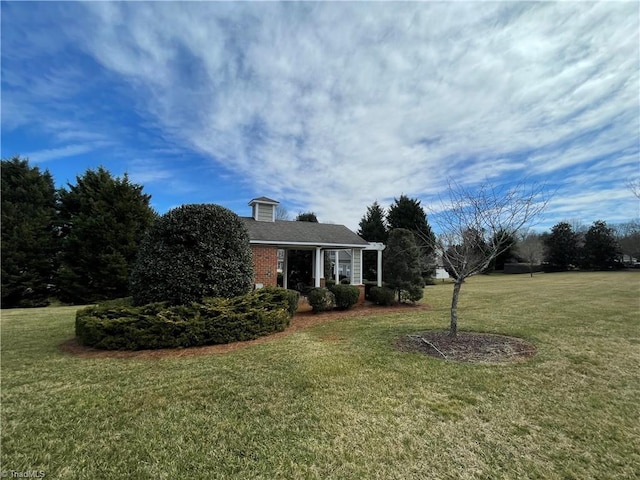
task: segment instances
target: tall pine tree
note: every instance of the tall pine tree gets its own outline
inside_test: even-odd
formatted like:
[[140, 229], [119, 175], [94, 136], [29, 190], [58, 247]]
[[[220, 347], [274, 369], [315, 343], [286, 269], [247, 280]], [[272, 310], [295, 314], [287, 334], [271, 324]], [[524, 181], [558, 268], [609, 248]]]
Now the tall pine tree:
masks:
[[[367, 208], [367, 212], [362, 218], [359, 225], [358, 235], [370, 242], [379, 242], [386, 243], [388, 236], [384, 210], [377, 201]], [[365, 279], [373, 280], [377, 278], [377, 252], [373, 251], [363, 251], [363, 270]]]
[[387, 220], [389, 231], [400, 228], [412, 231], [416, 237], [416, 242], [421, 252], [421, 266], [423, 277], [427, 279], [435, 272], [435, 252], [433, 246], [435, 243], [435, 236], [427, 220], [426, 214], [421, 205], [420, 200], [411, 198], [405, 195], [401, 195], [400, 198], [396, 198], [394, 202], [389, 208], [387, 215]]
[[618, 265], [616, 260], [620, 257], [621, 250], [613, 229], [608, 226], [605, 221], [595, 221], [585, 235], [585, 243], [583, 249], [584, 267], [596, 270], [606, 270]]
[[53, 178], [48, 171], [41, 172], [38, 167], [30, 167], [27, 160], [17, 156], [9, 160], [2, 160], [1, 171], [2, 207], [1, 211], [2, 233], [1, 253], [2, 275], [2, 307], [29, 306], [42, 306], [47, 304], [54, 273], [56, 252], [56, 239], [54, 226], [56, 211], [56, 195]]
[[578, 245], [578, 236], [574, 231], [570, 224], [566, 222], [561, 222], [552, 227], [551, 233], [545, 237], [544, 242], [546, 251], [545, 260], [549, 265], [551, 270], [561, 271], [568, 270], [571, 266], [575, 266], [579, 258]]
[[142, 192], [143, 186], [131, 183], [126, 175], [122, 178], [115, 178], [101, 166], [96, 170], [87, 170], [82, 176], [78, 176], [76, 185], [68, 185], [69, 189], [60, 191], [60, 213], [63, 241], [62, 264], [59, 273], [60, 298], [73, 303], [86, 303], [128, 295], [129, 274], [136, 258], [138, 247], [146, 230], [155, 218], [155, 214], [149, 204], [150, 196]]

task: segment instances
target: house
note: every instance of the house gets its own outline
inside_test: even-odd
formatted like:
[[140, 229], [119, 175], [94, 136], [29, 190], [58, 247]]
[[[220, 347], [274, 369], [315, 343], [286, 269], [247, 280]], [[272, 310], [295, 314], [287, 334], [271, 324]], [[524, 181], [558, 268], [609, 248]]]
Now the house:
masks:
[[348, 254], [333, 253], [334, 257], [338, 256], [340, 261], [334, 263], [334, 275], [337, 281], [340, 277], [340, 263], [348, 258], [350, 262], [348, 270], [343, 264], [343, 272], [348, 271], [351, 284], [359, 287], [361, 291], [361, 299], [364, 299], [364, 288], [362, 274], [362, 253], [365, 249], [378, 251], [378, 285], [382, 286], [382, 252], [386, 246], [380, 243], [369, 243], [343, 225], [280, 220], [276, 220], [276, 208], [279, 202], [266, 197], [258, 197], [249, 202], [253, 214], [249, 217], [241, 217], [247, 228], [254, 260], [255, 277], [254, 282], [257, 288], [264, 286], [276, 286], [277, 282], [279, 250], [284, 251], [280, 256], [280, 269], [283, 273], [283, 286], [288, 289], [296, 286], [289, 284], [287, 262], [288, 252], [292, 250], [307, 250], [312, 252], [312, 282], [314, 287], [325, 286], [324, 269], [324, 259], [328, 252], [348, 252]]

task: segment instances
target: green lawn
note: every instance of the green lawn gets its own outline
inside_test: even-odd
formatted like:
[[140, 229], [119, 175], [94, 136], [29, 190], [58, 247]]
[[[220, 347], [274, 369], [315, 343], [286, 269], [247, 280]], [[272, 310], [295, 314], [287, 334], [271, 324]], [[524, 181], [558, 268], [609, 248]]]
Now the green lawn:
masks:
[[538, 355], [528, 362], [496, 366], [455, 363], [394, 350], [394, 339], [402, 334], [447, 327], [451, 284], [427, 287], [424, 301], [435, 307], [429, 312], [383, 315], [332, 322], [228, 354], [158, 360], [134, 359], [82, 359], [60, 352], [57, 345], [73, 336], [74, 307], [3, 311], [1, 323], [2, 471], [44, 471], [48, 478], [195, 478], [494, 479], [640, 479], [640, 272], [622, 272], [479, 277], [468, 280], [461, 291], [459, 328], [521, 336], [538, 346]]

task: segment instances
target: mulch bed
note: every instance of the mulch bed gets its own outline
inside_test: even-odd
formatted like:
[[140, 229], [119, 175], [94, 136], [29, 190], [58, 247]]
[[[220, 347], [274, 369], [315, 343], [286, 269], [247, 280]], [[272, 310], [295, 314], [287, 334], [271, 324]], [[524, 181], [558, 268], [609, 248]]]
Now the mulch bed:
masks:
[[75, 337], [61, 344], [59, 348], [66, 353], [86, 358], [152, 359], [198, 356], [216, 354], [222, 354], [281, 338], [303, 329], [316, 325], [348, 318], [404, 312], [412, 313], [431, 309], [427, 304], [404, 304], [388, 307], [381, 307], [367, 302], [363, 305], [356, 306], [349, 310], [313, 313], [309, 304], [302, 301], [289, 326], [284, 331], [245, 342], [235, 342], [227, 344], [184, 348], [133, 351], [101, 350], [83, 346], [78, 344]]
[[522, 361], [530, 358], [536, 354], [536, 346], [518, 338], [492, 334], [468, 332], [458, 332], [457, 337], [453, 338], [448, 336], [448, 332], [438, 331], [428, 331], [402, 337], [396, 342], [397, 349], [408, 352], [418, 352], [433, 357], [446, 360], [475, 363], [502, 363]]

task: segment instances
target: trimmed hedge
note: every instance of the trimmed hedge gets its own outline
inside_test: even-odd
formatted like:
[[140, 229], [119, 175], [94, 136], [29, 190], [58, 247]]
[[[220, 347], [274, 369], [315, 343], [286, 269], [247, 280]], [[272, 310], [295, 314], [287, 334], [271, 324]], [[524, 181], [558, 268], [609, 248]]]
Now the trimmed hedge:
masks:
[[336, 297], [331, 291], [326, 288], [314, 288], [308, 293], [307, 299], [312, 308], [313, 312], [320, 312], [332, 310], [336, 304]]
[[172, 306], [167, 303], [154, 303], [141, 306], [113, 305], [99, 305], [79, 310], [76, 315], [76, 336], [81, 344], [99, 349], [116, 350], [133, 350], [187, 347], [249, 340], [283, 330], [288, 326], [297, 305], [297, 293], [279, 288], [265, 288], [242, 296], [229, 299], [221, 298], [209, 298], [200, 303]]
[[348, 309], [357, 303], [360, 295], [360, 291], [358, 287], [350, 285], [340, 284], [329, 286], [329, 290], [335, 295], [335, 300], [336, 308], [343, 309]]
[[379, 287], [375, 286], [371, 288], [370, 295], [371, 301], [379, 305], [385, 306], [389, 306], [393, 304], [395, 300], [395, 290], [385, 287]]

